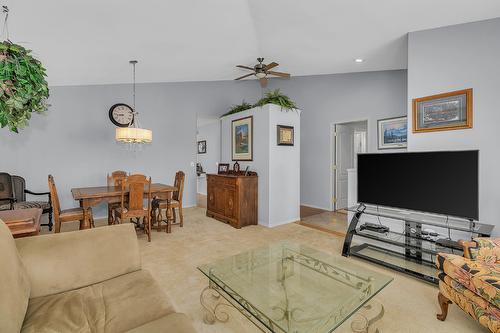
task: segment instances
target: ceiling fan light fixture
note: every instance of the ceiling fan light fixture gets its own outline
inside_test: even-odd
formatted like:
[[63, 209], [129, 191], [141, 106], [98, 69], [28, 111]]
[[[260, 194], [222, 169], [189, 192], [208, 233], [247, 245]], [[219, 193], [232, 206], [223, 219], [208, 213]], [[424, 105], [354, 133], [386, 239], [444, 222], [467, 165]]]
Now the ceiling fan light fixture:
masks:
[[257, 72], [256, 74], [255, 72], [255, 76], [260, 79], [264, 78], [268, 75], [264, 72]]

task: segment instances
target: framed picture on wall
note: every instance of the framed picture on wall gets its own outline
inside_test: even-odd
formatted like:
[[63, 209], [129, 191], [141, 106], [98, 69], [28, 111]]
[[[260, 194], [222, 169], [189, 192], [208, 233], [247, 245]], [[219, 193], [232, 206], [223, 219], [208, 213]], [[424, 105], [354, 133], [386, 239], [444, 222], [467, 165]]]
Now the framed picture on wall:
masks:
[[198, 141], [197, 145], [198, 147], [198, 154], [204, 154], [208, 151], [207, 150], [206, 140], [201, 140], [203, 141]]
[[232, 121], [232, 132], [231, 136], [232, 146], [232, 161], [249, 161], [253, 160], [253, 116], [243, 118], [237, 119]]
[[389, 118], [378, 120], [378, 149], [398, 149], [407, 148], [407, 119], [406, 115], [401, 117]]
[[472, 128], [472, 103], [473, 89], [466, 89], [414, 99], [413, 100], [413, 132], [416, 133], [420, 132], [441, 131], [451, 130]]
[[277, 145], [292, 146], [294, 146], [294, 126], [277, 125]]

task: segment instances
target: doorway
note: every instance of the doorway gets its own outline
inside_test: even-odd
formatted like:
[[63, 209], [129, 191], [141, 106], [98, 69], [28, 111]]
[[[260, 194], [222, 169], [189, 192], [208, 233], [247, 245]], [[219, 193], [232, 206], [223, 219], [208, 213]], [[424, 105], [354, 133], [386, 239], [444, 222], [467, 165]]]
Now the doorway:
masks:
[[212, 174], [217, 173], [217, 168], [221, 155], [221, 130], [219, 117], [209, 117], [197, 115], [196, 145], [197, 153], [196, 165], [197, 177], [197, 206], [199, 207], [206, 208], [207, 203], [207, 174]]
[[368, 124], [367, 120], [333, 124], [332, 126], [332, 165], [332, 187], [331, 194], [332, 192], [331, 209], [335, 211], [343, 212], [348, 206], [348, 170], [357, 168], [357, 154], [367, 152], [367, 132]]

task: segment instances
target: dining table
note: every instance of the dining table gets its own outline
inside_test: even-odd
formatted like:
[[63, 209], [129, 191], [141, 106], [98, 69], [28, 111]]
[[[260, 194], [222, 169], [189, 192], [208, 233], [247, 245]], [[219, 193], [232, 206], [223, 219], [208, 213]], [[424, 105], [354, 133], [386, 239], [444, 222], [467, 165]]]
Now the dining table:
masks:
[[[96, 187], [88, 187], [72, 188], [71, 191], [74, 200], [79, 201], [80, 207], [83, 208], [84, 216], [84, 222], [82, 228], [87, 229], [91, 228], [90, 214], [89, 209], [92, 207], [104, 202], [109, 203], [121, 203], [122, 187], [120, 186], [98, 186]], [[178, 189], [174, 186], [158, 183], [153, 183], [151, 186], [151, 196], [156, 199], [163, 200], [171, 200], [173, 192], [174, 192]], [[156, 224], [156, 214], [151, 214], [151, 225]], [[125, 202], [128, 198], [128, 189], [125, 187]], [[147, 198], [149, 188], [145, 187], [144, 196]]]

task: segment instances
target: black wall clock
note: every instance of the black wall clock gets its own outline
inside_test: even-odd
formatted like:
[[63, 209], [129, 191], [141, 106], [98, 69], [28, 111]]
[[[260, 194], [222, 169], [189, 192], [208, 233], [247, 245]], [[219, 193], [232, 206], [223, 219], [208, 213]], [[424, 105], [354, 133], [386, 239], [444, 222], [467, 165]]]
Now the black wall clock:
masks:
[[119, 127], [127, 127], [133, 123], [134, 119], [134, 113], [132, 107], [122, 103], [119, 103], [112, 106], [109, 111], [109, 118], [113, 124]]

